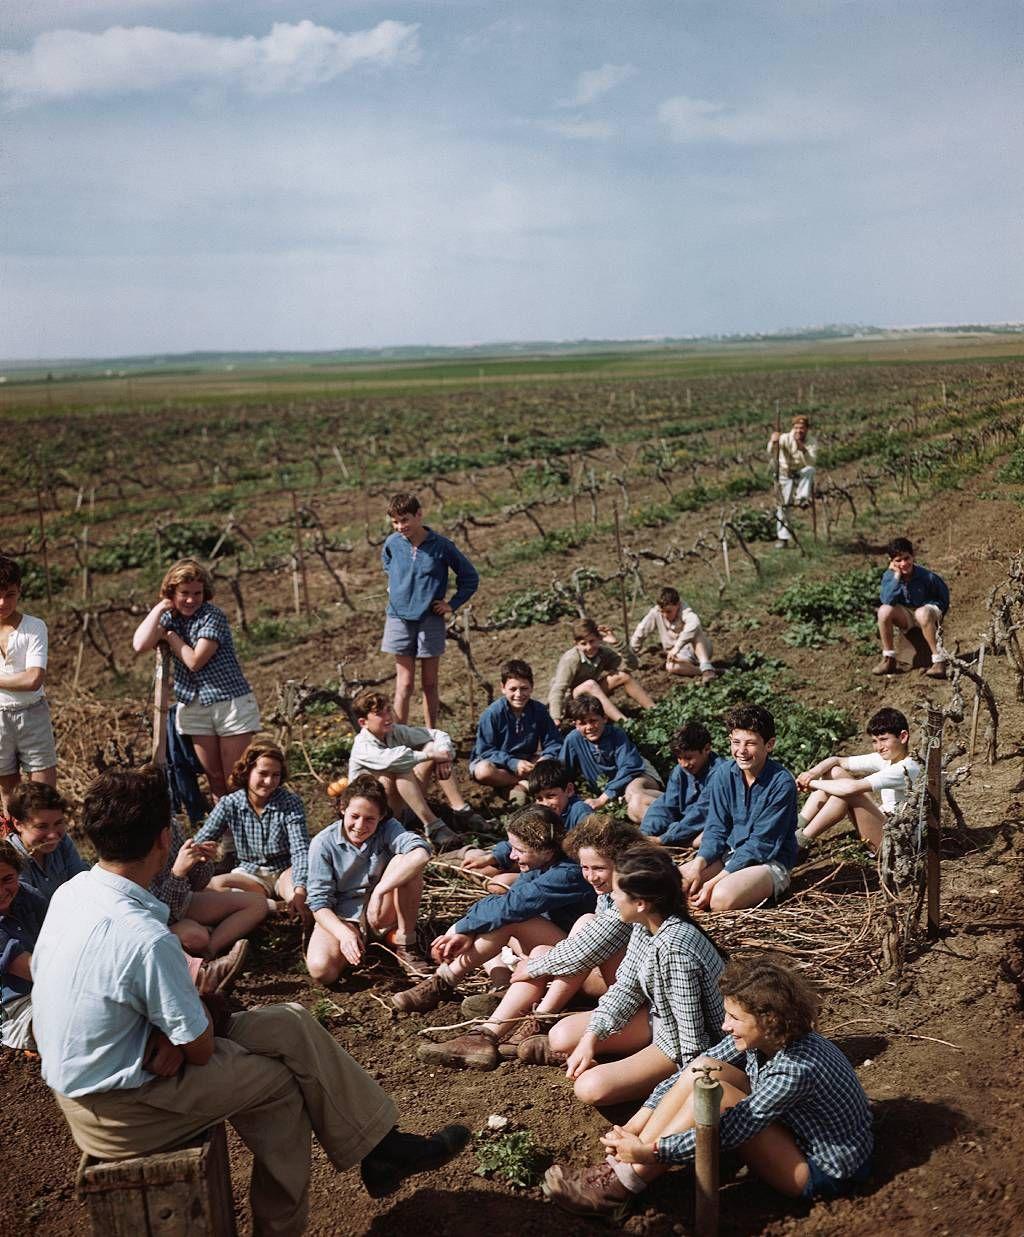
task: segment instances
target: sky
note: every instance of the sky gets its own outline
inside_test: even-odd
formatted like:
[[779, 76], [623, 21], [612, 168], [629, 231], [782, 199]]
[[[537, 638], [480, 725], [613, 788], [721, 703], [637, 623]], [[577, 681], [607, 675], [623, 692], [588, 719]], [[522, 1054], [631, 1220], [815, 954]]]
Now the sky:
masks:
[[890, 325], [1024, 321], [1024, 5], [1017, 0], [98, 0], [20, 0], [0, 8], [0, 355], [25, 358], [243, 349], [286, 350], [530, 340], [657, 338], [776, 330], [838, 322]]

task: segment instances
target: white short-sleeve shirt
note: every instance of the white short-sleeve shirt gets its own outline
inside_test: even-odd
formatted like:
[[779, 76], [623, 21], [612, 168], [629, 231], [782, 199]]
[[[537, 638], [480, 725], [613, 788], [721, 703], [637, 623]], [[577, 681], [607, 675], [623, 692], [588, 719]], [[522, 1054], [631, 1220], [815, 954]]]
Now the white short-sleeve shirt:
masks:
[[191, 1043], [204, 1033], [209, 1021], [189, 973], [180, 941], [167, 928], [168, 907], [136, 883], [96, 866], [62, 885], [53, 895], [32, 958], [33, 1032], [41, 1055], [43, 1080], [57, 1093], [74, 1098], [98, 1092], [139, 1087], [156, 1077], [141, 1066], [150, 1032], [156, 1026], [175, 1044]]
[[6, 657], [0, 651], [0, 705], [23, 707], [35, 703], [44, 696], [42, 687], [33, 691], [14, 691], [5, 689], [3, 685], [5, 677], [23, 673], [27, 670], [35, 668], [46, 668], [48, 652], [48, 635], [45, 621], [23, 613], [18, 628], [10, 634]]
[[844, 765], [849, 772], [861, 775], [869, 775], [867, 779], [872, 790], [879, 794], [883, 810], [888, 814], [907, 798], [910, 789], [922, 774], [922, 766], [909, 755], [898, 762], [886, 762], [879, 753], [869, 753], [864, 755], [844, 758]]

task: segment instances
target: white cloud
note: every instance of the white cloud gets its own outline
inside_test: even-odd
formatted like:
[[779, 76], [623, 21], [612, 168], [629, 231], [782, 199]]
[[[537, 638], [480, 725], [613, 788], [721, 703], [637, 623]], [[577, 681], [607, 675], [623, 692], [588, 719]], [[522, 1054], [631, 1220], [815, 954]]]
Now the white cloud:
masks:
[[545, 130], [566, 138], [578, 140], [604, 140], [613, 136], [616, 131], [613, 125], [605, 121], [592, 121], [579, 118], [558, 122], [547, 123], [542, 126]]
[[731, 108], [722, 103], [681, 95], [664, 100], [658, 108], [658, 119], [664, 125], [671, 140], [682, 143], [722, 143], [738, 145], [763, 145], [826, 140], [851, 130], [856, 118], [845, 109], [816, 99], [775, 99], [757, 109]]
[[40, 35], [26, 52], [0, 52], [0, 79], [11, 106], [22, 106], [35, 101], [147, 91], [182, 84], [234, 84], [254, 94], [296, 92], [327, 82], [361, 64], [388, 65], [416, 60], [418, 53], [418, 25], [384, 20], [372, 28], [347, 34], [304, 20], [294, 24], [274, 23], [268, 36], [231, 38], [200, 33], [181, 33], [148, 26], [112, 27], [99, 34], [64, 29]]
[[619, 65], [607, 63], [598, 68], [584, 71], [578, 75], [574, 96], [561, 102], [560, 107], [584, 107], [594, 102], [636, 74], [636, 68], [630, 64]]

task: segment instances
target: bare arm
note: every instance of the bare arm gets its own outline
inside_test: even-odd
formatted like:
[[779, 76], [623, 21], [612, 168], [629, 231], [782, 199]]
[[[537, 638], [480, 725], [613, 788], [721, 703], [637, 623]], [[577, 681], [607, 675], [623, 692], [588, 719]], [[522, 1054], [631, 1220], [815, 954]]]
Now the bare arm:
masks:
[[215, 654], [219, 646], [219, 641], [204, 637], [199, 639], [194, 649], [173, 631], [167, 631], [164, 637], [171, 651], [189, 670], [196, 672], [206, 665]]
[[156, 648], [160, 641], [165, 638], [165, 631], [160, 624], [160, 619], [164, 613], [172, 608], [172, 602], [166, 598], [162, 598], [151, 610], [137, 627], [132, 640], [134, 650], [139, 653]]
[[0, 684], [5, 690], [16, 691], [34, 691], [43, 686], [46, 676], [46, 670], [42, 667], [31, 667], [17, 674], [3, 676], [0, 680]]
[[373, 896], [379, 898], [397, 888], [426, 867], [431, 855], [424, 847], [417, 846], [414, 850], [394, 856], [389, 862], [373, 892]]
[[196, 1039], [187, 1044], [179, 1045], [187, 1063], [195, 1065], [205, 1065], [211, 1058], [215, 1049], [213, 1028], [208, 1016], [208, 1023], [204, 1032]]
[[798, 775], [796, 779], [798, 788], [802, 790], [810, 789], [812, 781], [825, 777], [836, 766], [845, 767], [840, 757], [828, 757], [810, 769]]
[[12, 960], [8, 966], [6, 973], [14, 976], [20, 979], [32, 982], [31, 968], [31, 954], [27, 951], [19, 954]]
[[841, 778], [830, 778], [828, 779], [816, 779], [810, 782], [810, 788], [817, 790], [821, 790], [833, 795], [844, 798], [863, 793], [870, 793], [872, 788], [869, 779]]

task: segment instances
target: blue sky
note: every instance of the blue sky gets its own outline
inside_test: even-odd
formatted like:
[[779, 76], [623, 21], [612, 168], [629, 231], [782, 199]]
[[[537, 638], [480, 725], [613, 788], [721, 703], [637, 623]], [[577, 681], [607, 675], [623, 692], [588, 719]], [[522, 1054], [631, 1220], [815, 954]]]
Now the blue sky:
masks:
[[904, 324], [1024, 319], [1023, 5], [1017, 0], [542, 0], [413, 0], [363, 3], [317, 0], [37, 0], [4, 7], [0, 69], [3, 353], [8, 356], [83, 356], [200, 349], [290, 349], [527, 339], [624, 338], [752, 331], [841, 321]]

